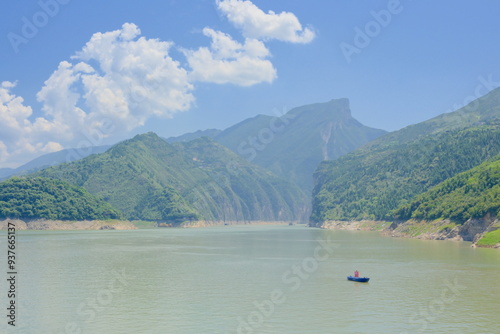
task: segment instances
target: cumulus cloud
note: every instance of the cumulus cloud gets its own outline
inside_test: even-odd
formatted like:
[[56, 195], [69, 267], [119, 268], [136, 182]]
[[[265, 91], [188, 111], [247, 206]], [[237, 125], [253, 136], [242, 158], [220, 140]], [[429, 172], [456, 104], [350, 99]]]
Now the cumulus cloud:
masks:
[[121, 29], [105, 33], [96, 33], [84, 47], [72, 57], [76, 64], [65, 61], [60, 63], [59, 67], [46, 82], [44, 86], [37, 96], [38, 100], [44, 104], [44, 111], [58, 119], [64, 118], [73, 126], [91, 127], [103, 119], [111, 121], [117, 130], [130, 130], [145, 123], [151, 116], [170, 117], [177, 112], [187, 110], [195, 100], [192, 94], [193, 85], [189, 82], [187, 71], [181, 67], [179, 63], [170, 57], [168, 52], [173, 43], [139, 37], [140, 29], [135, 24], [125, 23]]
[[236, 27], [241, 29], [244, 37], [266, 40], [274, 39], [294, 43], [310, 43], [316, 35], [312, 29], [303, 27], [296, 16], [292, 13], [288, 12], [284, 12], [277, 14], [270, 10], [267, 14], [250, 1], [246, 0], [216, 0], [218, 8]]
[[261, 41], [247, 38], [243, 44], [236, 41], [226, 34], [206, 27], [203, 31], [204, 35], [212, 39], [210, 48], [202, 47], [195, 51], [189, 50], [184, 51], [192, 71], [190, 74], [191, 80], [222, 84], [229, 83], [244, 86], [249, 86], [263, 82], [272, 82], [277, 76], [276, 71], [272, 63], [266, 58], [270, 56], [269, 51]]
[[190, 82], [187, 71], [168, 55], [173, 43], [140, 37], [140, 30], [135, 24], [125, 23], [120, 29], [110, 32], [94, 34], [86, 45], [68, 61], [62, 61], [57, 68], [46, 81], [37, 95], [37, 99], [42, 105], [43, 117], [36, 118], [33, 122], [29, 120], [33, 113], [31, 107], [25, 106], [23, 98], [11, 93], [16, 83], [4, 82], [0, 88], [0, 162], [10, 161], [14, 164], [29, 154], [36, 155], [78, 145], [84, 137], [96, 136], [96, 130], [106, 125], [111, 131], [99, 133], [100, 138], [94, 145], [100, 144], [105, 137], [124, 133], [142, 125], [153, 116], [170, 118], [176, 113], [189, 109], [194, 101], [193, 86]]
[[54, 127], [55, 124], [43, 118], [37, 118], [33, 121], [30, 121], [33, 112], [31, 107], [24, 105], [24, 99], [12, 93], [17, 83], [5, 81], [0, 84], [0, 164], [5, 167], [11, 166], [15, 166], [30, 157], [35, 153], [47, 153], [57, 151], [62, 149], [62, 145], [57, 140], [58, 133]]

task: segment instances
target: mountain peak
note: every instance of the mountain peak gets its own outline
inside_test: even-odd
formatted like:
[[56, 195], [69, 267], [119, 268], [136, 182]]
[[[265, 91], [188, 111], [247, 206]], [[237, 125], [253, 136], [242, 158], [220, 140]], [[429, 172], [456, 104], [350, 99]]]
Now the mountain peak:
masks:
[[156, 144], [168, 144], [164, 139], [159, 136], [154, 132], [148, 132], [146, 133], [139, 134], [130, 139], [121, 142], [115, 145], [116, 148], [116, 146], [125, 145], [127, 146], [133, 143], [142, 143], [147, 145]]
[[327, 102], [310, 104], [295, 108], [289, 111], [288, 114], [295, 116], [302, 116], [310, 118], [312, 113], [314, 113], [314, 119], [319, 120], [345, 121], [348, 119], [352, 119], [350, 107], [350, 103], [349, 99], [345, 98], [341, 98], [339, 99], [333, 99]]
[[335, 105], [339, 105], [345, 107], [346, 109], [350, 109], [350, 100], [347, 98], [341, 98], [337, 99], [333, 99], [326, 103], [328, 104]]
[[131, 153], [134, 152], [135, 155], [141, 155], [144, 150], [151, 151], [164, 152], [165, 154], [174, 150], [171, 144], [166, 141], [153, 132], [146, 132], [148, 133], [139, 134], [130, 139], [118, 143], [109, 149], [109, 152], [114, 156], [126, 156]]
[[144, 134], [139, 134], [133, 137], [132, 140], [140, 140], [151, 139], [158, 140], [156, 139], [162, 140], [155, 132], [149, 131], [151, 132], [142, 133]]
[[268, 116], [258, 116], [245, 120], [215, 136], [215, 140], [239, 154], [244, 158], [298, 183], [303, 189], [312, 190], [312, 180], [311, 176], [319, 163], [325, 159], [335, 159], [386, 133], [385, 131], [366, 127], [352, 117], [348, 98], [334, 99], [327, 102], [311, 104], [294, 108], [279, 118]]

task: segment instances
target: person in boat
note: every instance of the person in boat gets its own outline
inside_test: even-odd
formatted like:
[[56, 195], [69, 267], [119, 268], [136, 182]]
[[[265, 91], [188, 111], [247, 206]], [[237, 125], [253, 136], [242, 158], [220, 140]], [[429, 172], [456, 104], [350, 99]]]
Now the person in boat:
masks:
[[359, 277], [359, 271], [356, 270], [354, 273], [354, 277]]

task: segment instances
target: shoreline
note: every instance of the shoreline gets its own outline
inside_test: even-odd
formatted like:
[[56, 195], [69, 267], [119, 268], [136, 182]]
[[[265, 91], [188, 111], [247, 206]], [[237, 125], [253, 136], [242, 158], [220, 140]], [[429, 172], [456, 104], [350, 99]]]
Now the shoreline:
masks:
[[443, 240], [467, 242], [472, 242], [471, 247], [490, 248], [500, 249], [500, 242], [490, 245], [482, 245], [479, 241], [488, 233], [500, 229], [500, 220], [494, 216], [487, 216], [481, 219], [470, 219], [462, 225], [457, 224], [447, 219], [442, 219], [433, 221], [417, 220], [410, 220], [402, 222], [370, 221], [372, 220], [352, 221], [326, 221], [322, 223], [310, 224], [311, 227], [334, 230], [367, 231], [376, 231], [385, 236], [392, 237], [417, 239], [426, 240]]
[[7, 230], [8, 223], [14, 223], [16, 230], [42, 230], [65, 231], [100, 230], [125, 230], [148, 229], [177, 228], [202, 228], [220, 226], [228, 226], [235, 225], [239, 226], [250, 225], [296, 225], [298, 222], [279, 221], [198, 221], [181, 224], [174, 224], [153, 222], [137, 221], [113, 220], [96, 220], [74, 221], [67, 221], [43, 219], [31, 219], [27, 220], [19, 219], [5, 219], [0, 221], [0, 230]]
[[131, 222], [118, 220], [110, 220], [108, 221], [102, 220], [69, 221], [54, 220], [40, 219], [32, 219], [28, 220], [16, 219], [5, 219], [0, 221], [0, 230], [6, 230], [9, 222], [15, 224], [16, 230], [52, 230], [69, 231], [73, 230], [77, 231], [82, 230], [129, 230], [138, 229]]
[[[500, 220], [496, 217], [487, 216], [481, 219], [471, 219], [462, 225], [458, 225], [448, 220], [425, 221], [419, 220], [410, 220], [398, 223], [385, 221], [362, 220], [358, 221], [328, 221], [321, 223], [311, 223], [305, 226], [316, 228], [335, 230], [360, 231], [374, 231], [388, 237], [409, 238], [427, 240], [443, 240], [471, 242], [473, 247], [500, 249], [500, 241], [490, 245], [481, 244], [481, 240], [487, 233], [500, 230]], [[153, 222], [117, 220], [69, 221], [38, 219], [23, 220], [19, 219], [5, 219], [0, 221], [0, 230], [7, 230], [8, 223], [14, 223], [17, 231], [30, 230], [71, 231], [122, 230], [175, 228], [202, 228], [226, 226], [265, 225], [300, 225], [300, 222], [278, 221], [197, 221], [180, 224], [174, 224]]]

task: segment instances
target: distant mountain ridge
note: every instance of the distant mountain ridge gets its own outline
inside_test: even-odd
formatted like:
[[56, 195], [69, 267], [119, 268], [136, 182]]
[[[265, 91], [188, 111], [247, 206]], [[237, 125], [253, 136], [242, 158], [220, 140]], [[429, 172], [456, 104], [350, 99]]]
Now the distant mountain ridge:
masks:
[[0, 169], [0, 180], [13, 176], [19, 176], [24, 175], [38, 171], [48, 167], [57, 165], [62, 163], [75, 161], [86, 157], [92, 154], [98, 154], [104, 152], [112, 146], [110, 145], [105, 145], [101, 146], [94, 146], [83, 149], [78, 149], [74, 148], [61, 150], [56, 152], [45, 154], [17, 168], [12, 169], [10, 168], [4, 168]]
[[207, 135], [246, 159], [296, 183], [307, 192], [312, 191], [312, 175], [320, 161], [335, 159], [350, 152], [387, 132], [383, 130], [366, 127], [352, 117], [349, 104], [349, 99], [335, 99], [325, 103], [317, 103], [294, 108], [281, 116], [258, 115], [238, 123], [222, 131], [212, 130], [200, 131], [175, 138], [168, 138], [170, 142], [193, 138]]

